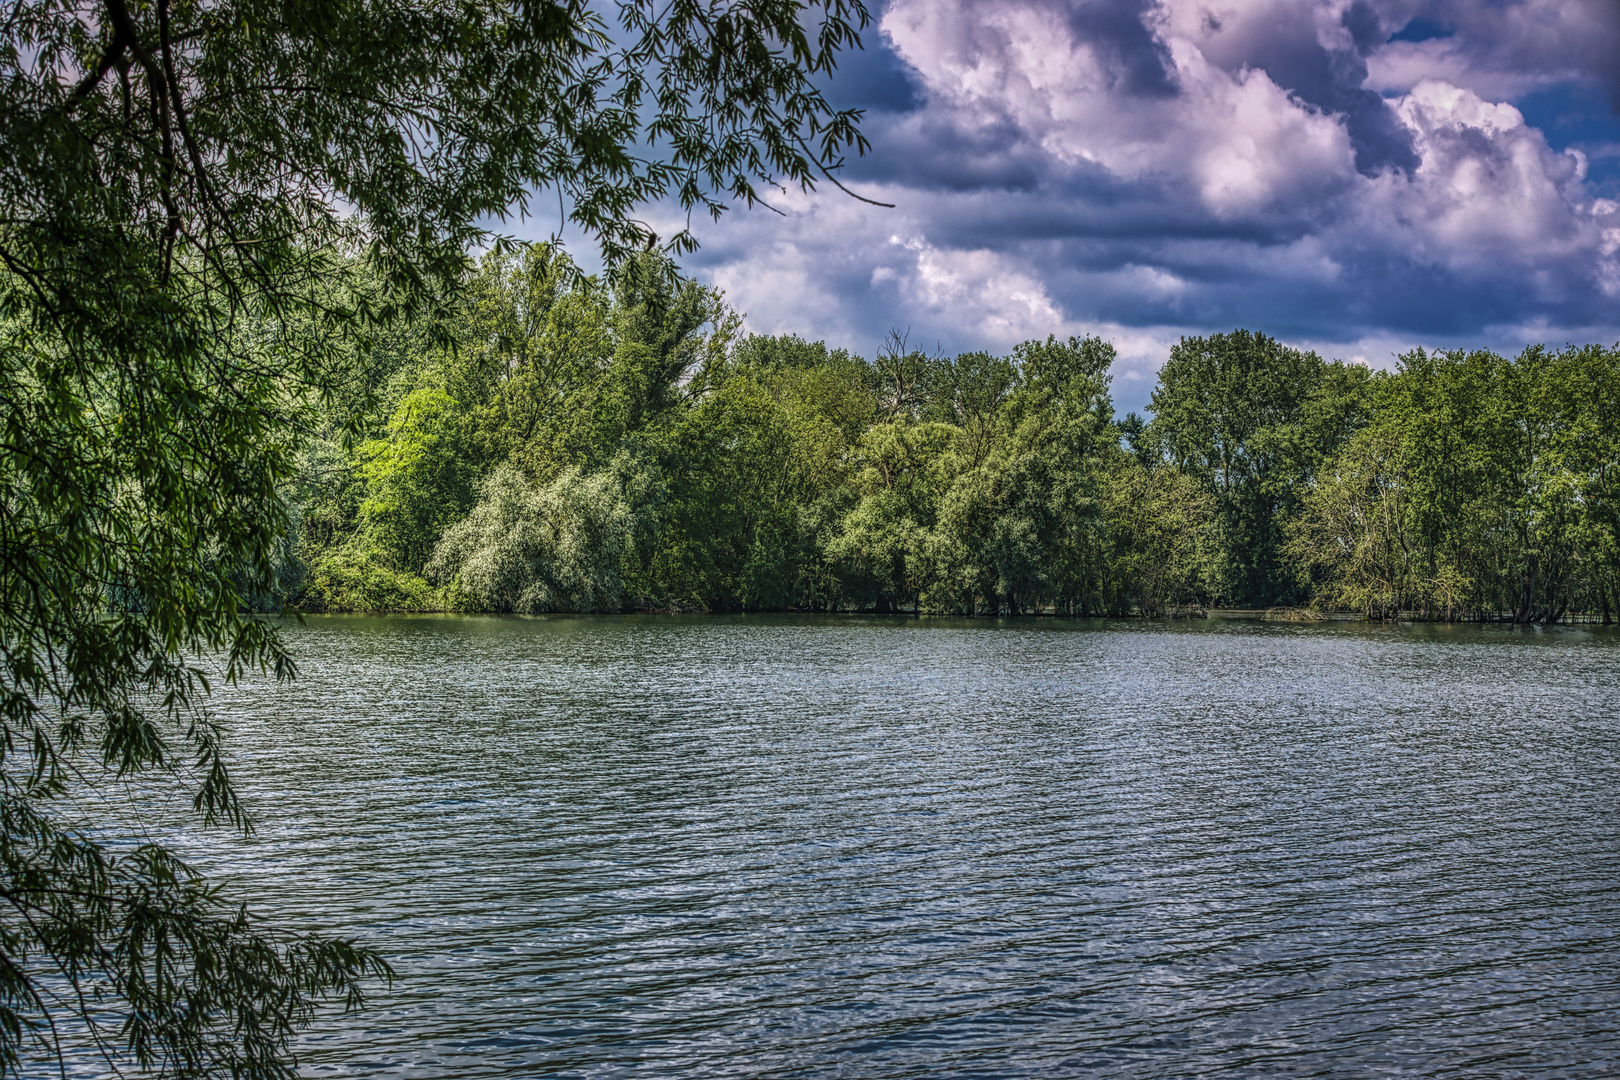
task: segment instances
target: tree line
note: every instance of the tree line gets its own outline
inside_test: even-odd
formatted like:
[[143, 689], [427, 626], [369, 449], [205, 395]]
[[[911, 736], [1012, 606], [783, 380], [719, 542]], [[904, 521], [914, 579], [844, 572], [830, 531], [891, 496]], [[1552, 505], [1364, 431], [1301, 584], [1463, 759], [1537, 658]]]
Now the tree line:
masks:
[[1405, 354], [1393, 373], [1323, 359], [1248, 330], [1180, 340], [1161, 370], [1148, 418], [1115, 414], [1109, 390], [1114, 347], [1094, 337], [1026, 341], [1007, 354], [930, 355], [895, 333], [871, 360], [794, 336], [747, 335], [718, 292], [681, 277], [663, 256], [642, 255], [611, 285], [580, 273], [561, 249], [537, 244], [489, 254], [473, 270], [450, 313], [351, 359], [354, 399], [328, 401], [290, 497], [295, 508], [277, 596], [261, 599], [317, 611], [446, 610], [507, 612], [762, 611], [768, 610], [1170, 616], [1217, 607], [1313, 607], [1386, 618], [1555, 622], [1579, 611], [1611, 616], [1620, 601], [1620, 373], [1615, 349], [1532, 347], [1511, 360], [1486, 351]]

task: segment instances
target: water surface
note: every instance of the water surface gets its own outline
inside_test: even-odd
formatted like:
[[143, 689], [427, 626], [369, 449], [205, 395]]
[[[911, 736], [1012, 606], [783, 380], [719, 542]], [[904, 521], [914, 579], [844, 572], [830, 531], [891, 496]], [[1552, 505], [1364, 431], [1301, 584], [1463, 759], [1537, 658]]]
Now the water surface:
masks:
[[259, 831], [247, 842], [211, 836], [199, 859], [257, 907], [291, 922], [356, 934], [390, 954], [403, 978], [362, 1015], [326, 1017], [307, 1034], [300, 1058], [309, 1077], [771, 1077], [1602, 1076], [1620, 1073], [1620, 848], [1615, 781], [1620, 760], [1620, 638], [1603, 630], [1038, 622], [1001, 623], [798, 617], [533, 619], [319, 618], [289, 634], [303, 665], [298, 683], [226, 690], [219, 703]]

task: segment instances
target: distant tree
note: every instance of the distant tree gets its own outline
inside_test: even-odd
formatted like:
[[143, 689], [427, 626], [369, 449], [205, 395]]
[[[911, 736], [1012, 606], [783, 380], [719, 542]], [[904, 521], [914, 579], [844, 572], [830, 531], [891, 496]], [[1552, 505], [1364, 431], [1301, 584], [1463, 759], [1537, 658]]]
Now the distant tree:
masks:
[[994, 563], [997, 567], [998, 588], [1012, 614], [1051, 602], [1060, 610], [1081, 614], [1099, 613], [1102, 606], [1103, 522], [1099, 483], [1105, 452], [1114, 448], [1110, 369], [1116, 354], [1112, 345], [1093, 336], [1059, 339], [1050, 335], [1045, 341], [1031, 340], [1014, 347], [1013, 359], [1020, 381], [1007, 403], [1005, 421], [1009, 434], [995, 465], [1006, 508], [997, 525]]
[[925, 572], [912, 575], [928, 583], [920, 591], [927, 605], [938, 609], [1022, 613], [1050, 604], [1079, 613], [1097, 610], [1100, 596], [1101, 520], [1097, 485], [1101, 451], [1112, 443], [1112, 405], [1107, 391], [1114, 348], [1096, 337], [1022, 342], [1005, 361], [974, 353], [937, 366], [934, 413], [959, 421], [956, 453], [943, 470], [953, 474], [938, 496], [932, 516], [938, 519], [920, 546]]
[[1556, 353], [1535, 345], [1511, 360], [1486, 351], [1412, 352], [1402, 357], [1398, 375], [1378, 381], [1371, 421], [1318, 471], [1293, 530], [1292, 549], [1308, 567], [1325, 601], [1366, 611], [1372, 617], [1411, 616], [1450, 619], [1499, 616], [1519, 622], [1557, 622], [1568, 610], [1608, 605], [1614, 581], [1614, 421], [1620, 405], [1613, 353], [1596, 348]]
[[514, 251], [495, 250], [487, 254], [471, 277], [452, 325], [458, 348], [441, 352], [433, 358], [445, 391], [466, 409], [472, 445], [484, 463], [514, 459], [530, 476], [548, 477], [566, 466], [599, 461], [603, 453], [595, 420], [602, 381], [612, 359], [614, 344], [611, 324], [612, 292], [604, 283], [580, 273], [560, 246], [542, 242]]
[[1100, 608], [1108, 614], [1159, 617], [1195, 611], [1210, 602], [1213, 564], [1218, 553], [1213, 498], [1206, 487], [1176, 467], [1159, 462], [1150, 467], [1123, 455], [1111, 462], [1103, 478], [1101, 499], [1108, 550], [1103, 560]]
[[457, 590], [481, 610], [528, 613], [559, 611], [618, 611], [623, 599], [622, 566], [626, 552], [649, 527], [661, 500], [656, 470], [622, 452], [608, 467], [588, 477], [569, 467], [544, 487], [537, 487], [509, 463], [497, 467], [480, 486], [480, 499], [469, 515], [445, 531], [427, 569], [430, 577]]
[[467, 419], [458, 403], [442, 390], [425, 386], [407, 395], [391, 419], [386, 438], [366, 442], [358, 448], [363, 463], [359, 474], [366, 483], [366, 495], [359, 507], [360, 532], [391, 570], [420, 574], [444, 528], [464, 515], [473, 503], [476, 459], [468, 449]]
[[1153, 420], [1146, 433], [1176, 466], [1202, 482], [1214, 498], [1221, 534], [1220, 580], [1211, 583], [1223, 603], [1263, 605], [1294, 601], [1302, 591], [1285, 558], [1286, 531], [1314, 469], [1365, 421], [1366, 369], [1324, 362], [1317, 355], [1290, 348], [1263, 334], [1238, 330], [1205, 338], [1184, 338], [1172, 349], [1152, 398]]
[[1162, 452], [1149, 430], [1148, 421], [1132, 410], [1114, 423], [1123, 447], [1141, 467], [1149, 469], [1162, 462]]
[[873, 374], [882, 416], [885, 420], [914, 419], [928, 401], [936, 365], [926, 354], [909, 346], [909, 338], [898, 331], [891, 331], [877, 352], [873, 367]]
[[972, 352], [937, 362], [929, 381], [927, 406], [924, 414], [928, 419], [956, 425], [962, 432], [962, 452], [971, 468], [982, 464], [994, 448], [999, 431], [1002, 407], [1018, 383], [1019, 370], [1011, 359], [996, 357], [984, 352]]
[[900, 420], [870, 426], [854, 447], [855, 472], [852, 481], [859, 498], [841, 521], [837, 535], [829, 542], [829, 555], [837, 568], [841, 596], [857, 605], [889, 610], [898, 602], [922, 600], [928, 606], [960, 603], [961, 581], [941, 586], [941, 575], [948, 576], [963, 560], [954, 551], [941, 567], [940, 539], [932, 537], [943, 499], [962, 469], [956, 450], [962, 432], [951, 425]]
[[1584, 553], [1593, 609], [1601, 610], [1604, 624], [1612, 623], [1620, 606], [1620, 349], [1594, 346], [1566, 348], [1556, 356], [1550, 375], [1554, 384], [1557, 420], [1548, 451], [1581, 511], [1575, 525], [1578, 547]]

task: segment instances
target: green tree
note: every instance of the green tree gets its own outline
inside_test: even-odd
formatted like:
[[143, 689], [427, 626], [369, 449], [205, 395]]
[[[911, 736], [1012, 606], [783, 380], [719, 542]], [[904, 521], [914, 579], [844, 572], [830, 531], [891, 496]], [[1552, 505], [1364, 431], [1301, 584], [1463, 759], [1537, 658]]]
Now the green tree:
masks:
[[1094, 337], [1059, 339], [1050, 336], [1044, 341], [1027, 341], [1014, 348], [1013, 361], [1020, 375], [1017, 387], [1007, 400], [1004, 422], [1010, 430], [1001, 454], [993, 463], [1005, 507], [995, 527], [990, 563], [997, 568], [997, 591], [1005, 597], [1010, 614], [1051, 603], [1059, 610], [1086, 615], [1100, 610], [1103, 532], [1098, 480], [1105, 450], [1114, 447], [1109, 370], [1116, 356], [1113, 346]]
[[876, 415], [877, 403], [867, 363], [843, 350], [829, 350], [820, 342], [796, 344], [791, 350], [792, 362], [759, 369], [761, 382], [778, 403], [794, 443], [789, 467], [798, 479], [795, 533], [800, 547], [792, 565], [795, 578], [790, 594], [795, 605], [818, 610], [830, 609], [848, 601], [848, 582], [838, 558], [829, 550], [842, 529], [842, 519], [858, 498], [853, 478], [858, 465], [858, 445]]
[[1107, 549], [1102, 566], [1101, 606], [1108, 614], [1165, 617], [1196, 611], [1209, 603], [1217, 544], [1213, 497], [1204, 485], [1174, 466], [1161, 463], [1147, 465], [1122, 455], [1109, 462], [1102, 480], [1101, 500]]
[[1324, 602], [1366, 610], [1370, 617], [1410, 616], [1445, 619], [1503, 617], [1520, 622], [1556, 622], [1574, 606], [1602, 607], [1612, 573], [1612, 468], [1615, 444], [1607, 426], [1617, 411], [1613, 362], [1602, 349], [1551, 351], [1536, 345], [1510, 360], [1486, 351], [1430, 353], [1419, 350], [1402, 357], [1399, 374], [1376, 381], [1371, 421], [1315, 476], [1290, 546], [1308, 569]]
[[682, 608], [715, 611], [754, 610], [787, 605], [786, 581], [792, 577], [785, 564], [795, 550], [795, 484], [790, 472], [792, 441], [776, 401], [751, 378], [730, 379], [661, 433], [656, 446], [669, 484], [669, 506], [641, 590], [651, 599]]
[[1404, 471], [1405, 447], [1397, 426], [1379, 423], [1360, 432], [1321, 470], [1315, 483], [1305, 495], [1301, 514], [1290, 525], [1289, 555], [1315, 580], [1313, 601], [1325, 609], [1361, 611], [1371, 619], [1397, 617], [1408, 611], [1459, 612], [1472, 600], [1467, 582], [1454, 565], [1434, 559], [1418, 534], [1412, 487]]
[[390, 421], [386, 438], [363, 443], [359, 448], [366, 494], [359, 508], [359, 526], [363, 536], [391, 569], [420, 574], [444, 528], [464, 515], [472, 503], [477, 463], [468, 449], [467, 419], [459, 403], [438, 388], [424, 387], [407, 395]]
[[446, 391], [468, 409], [469, 433], [481, 462], [513, 461], [532, 477], [548, 477], [565, 467], [599, 461], [602, 457], [595, 407], [614, 351], [611, 289], [593, 277], [584, 276], [558, 245], [541, 243], [487, 253], [472, 276], [453, 325], [457, 349], [440, 351], [434, 358]]
[[673, 263], [660, 255], [644, 254], [635, 259], [617, 284], [612, 316], [615, 350], [596, 409], [598, 446], [606, 449], [653, 423], [707, 385], [687, 386], [690, 376], [727, 354], [741, 320], [728, 309], [720, 292], [679, 276]]
[[1567, 433], [1579, 427], [1577, 410], [1582, 387], [1562, 377], [1566, 368], [1545, 349], [1533, 346], [1512, 361], [1487, 351], [1408, 354], [1380, 412], [1380, 421], [1398, 425], [1403, 443], [1402, 473], [1410, 490], [1411, 511], [1422, 559], [1431, 575], [1445, 574], [1459, 582], [1457, 602], [1450, 608], [1420, 609], [1439, 618], [1501, 610], [1518, 622], [1556, 621], [1569, 605], [1581, 575], [1578, 544], [1585, 515], [1584, 496], [1590, 474], [1578, 477], [1568, 467], [1579, 462], [1585, 474], [1593, 462], [1560, 454], [1560, 448], [1573, 445]]
[[1107, 392], [1114, 349], [1097, 338], [1022, 342], [1005, 361], [973, 353], [939, 365], [932, 381], [935, 413], [960, 419], [953, 478], [937, 500], [934, 525], [922, 547], [932, 583], [923, 591], [929, 606], [950, 610], [1020, 613], [1054, 603], [1060, 610], [1095, 611], [1099, 597], [1100, 519], [1097, 491], [1098, 454], [1112, 439], [1112, 405]]
[[933, 535], [942, 500], [962, 469], [958, 451], [962, 432], [952, 425], [903, 419], [872, 425], [853, 448], [853, 487], [858, 497], [826, 544], [838, 579], [840, 599], [857, 606], [871, 605], [878, 611], [890, 611], [897, 602], [911, 602], [934, 608], [954, 604], [966, 588], [960, 576], [961, 555]]
[[995, 357], [985, 352], [973, 352], [937, 362], [929, 380], [927, 404], [923, 412], [926, 419], [956, 425], [962, 432], [961, 451], [970, 469], [983, 464], [995, 448], [1001, 431], [1001, 408], [1018, 383], [1019, 372], [1012, 359]]
[[529, 613], [557, 611], [618, 611], [624, 599], [622, 567], [630, 551], [654, 526], [662, 492], [655, 466], [623, 452], [604, 469], [586, 477], [570, 466], [544, 487], [537, 487], [510, 463], [497, 467], [480, 485], [480, 499], [469, 515], [448, 529], [436, 547], [427, 574], [464, 595], [481, 610]]
[[1205, 338], [1184, 338], [1173, 348], [1151, 399], [1155, 417], [1146, 436], [1179, 468], [1201, 481], [1214, 499], [1221, 530], [1220, 580], [1211, 583], [1220, 602], [1262, 606], [1293, 601], [1302, 591], [1284, 554], [1289, 524], [1299, 513], [1299, 502], [1316, 468], [1366, 421], [1367, 372], [1353, 366], [1324, 362], [1314, 354], [1292, 349], [1263, 334], [1238, 330]]
[[1620, 348], [1570, 347], [1557, 354], [1551, 375], [1557, 384], [1558, 424], [1549, 448], [1570, 488], [1570, 495], [1581, 511], [1575, 525], [1578, 546], [1584, 554], [1592, 602], [1588, 606], [1602, 611], [1605, 625], [1611, 623], [1620, 604]]
[[[289, 518], [284, 496], [311, 426], [310, 393], [334, 396], [346, 373], [333, 343], [352, 339], [361, 355], [403, 316], [454, 297], [469, 250], [493, 240], [483, 225], [536, 201], [600, 240], [610, 265], [655, 241], [634, 208], [667, 194], [699, 212], [755, 200], [757, 182], [814, 185], [848, 148], [864, 149], [855, 113], [828, 107], [819, 82], [867, 19], [859, 0], [621, 3], [611, 23], [585, 2], [465, 3], [353, 0], [100, 1], [15, 0], [0, 19], [0, 387], [6, 433], [0, 452], [0, 1014], [0, 1072], [18, 1072], [25, 1052], [56, 1052], [57, 1012], [76, 1012], [117, 1065], [174, 1076], [290, 1077], [289, 1038], [323, 995], [353, 1003], [382, 960], [343, 941], [278, 934], [243, 915], [156, 845], [117, 855], [106, 839], [129, 835], [129, 821], [76, 821], [61, 798], [72, 775], [93, 784], [152, 768], [195, 774], [195, 808], [208, 820], [245, 825], [207, 711], [200, 657], [222, 656], [227, 680], [249, 670], [293, 671], [273, 626], [246, 611], [244, 591], [273, 592]], [[693, 243], [685, 230], [667, 241], [678, 252]]]

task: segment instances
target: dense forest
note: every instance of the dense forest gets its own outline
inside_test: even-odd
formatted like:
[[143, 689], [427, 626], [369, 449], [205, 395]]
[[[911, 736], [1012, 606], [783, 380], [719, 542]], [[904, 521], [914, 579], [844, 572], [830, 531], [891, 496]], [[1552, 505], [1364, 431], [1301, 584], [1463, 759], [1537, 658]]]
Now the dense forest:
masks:
[[489, 254], [470, 273], [467, 289], [431, 324], [405, 328], [387, 348], [351, 357], [353, 397], [328, 398], [291, 499], [295, 510], [279, 601], [310, 611], [407, 610], [546, 612], [770, 610], [1172, 616], [1215, 606], [1349, 610], [1374, 618], [1559, 620], [1579, 611], [1612, 616], [1620, 598], [1620, 352], [1603, 348], [1529, 349], [1512, 360], [1487, 352], [1408, 353], [1392, 373], [1322, 359], [1247, 330], [1180, 341], [1164, 364], [1148, 418], [1115, 415], [1109, 393], [1113, 346], [1094, 337], [1027, 341], [1008, 354], [929, 355], [896, 333], [870, 360], [795, 337], [747, 336], [719, 293], [682, 278], [664, 258], [645, 255], [608, 284], [579, 272], [560, 249], [538, 245]]

